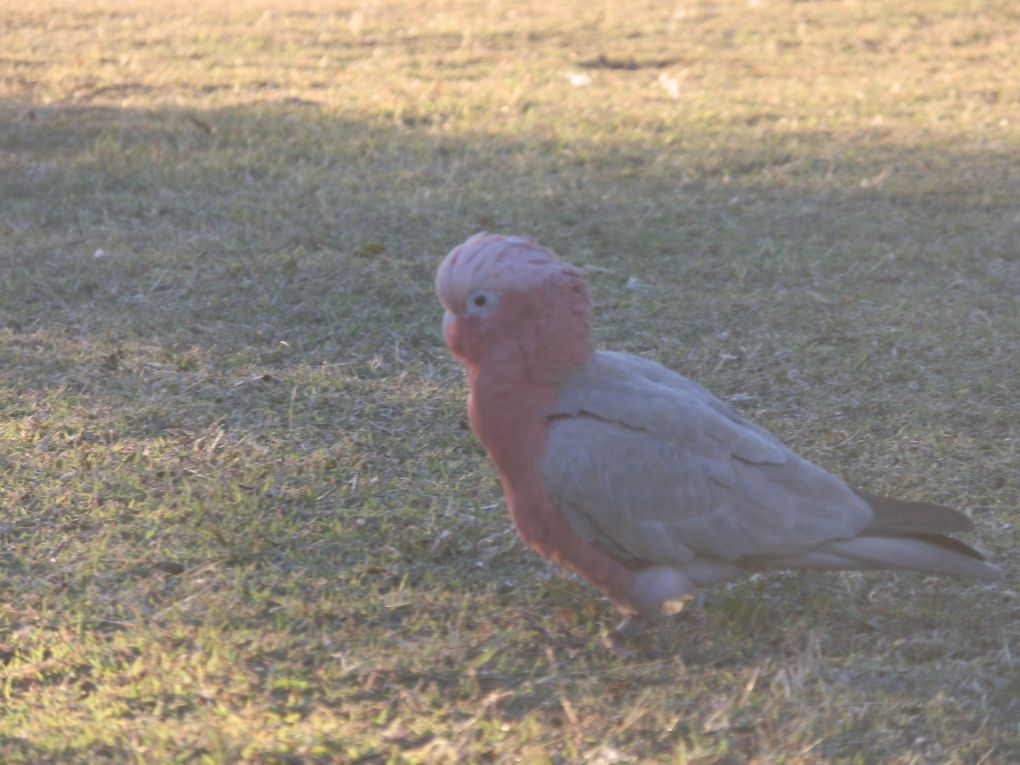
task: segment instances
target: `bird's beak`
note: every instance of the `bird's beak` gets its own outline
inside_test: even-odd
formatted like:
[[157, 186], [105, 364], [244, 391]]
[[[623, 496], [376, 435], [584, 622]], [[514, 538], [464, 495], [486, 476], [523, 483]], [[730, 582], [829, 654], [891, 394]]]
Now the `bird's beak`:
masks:
[[455, 319], [455, 315], [448, 310], [446, 310], [443, 317], [442, 324], [442, 332], [444, 340], [446, 339], [448, 327], [450, 326]]

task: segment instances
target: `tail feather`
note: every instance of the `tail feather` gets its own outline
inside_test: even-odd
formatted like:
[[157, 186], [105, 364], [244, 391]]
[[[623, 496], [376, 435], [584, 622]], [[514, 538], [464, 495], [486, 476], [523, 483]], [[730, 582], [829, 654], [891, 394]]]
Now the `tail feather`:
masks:
[[974, 528], [972, 521], [963, 513], [947, 507], [931, 503], [902, 500], [880, 496], [857, 490], [857, 494], [870, 504], [874, 512], [874, 519], [864, 533], [891, 534], [923, 534], [927, 533], [944, 534], [973, 532]]
[[871, 569], [901, 569], [973, 579], [987, 582], [998, 581], [1002, 576], [1002, 570], [985, 560], [981, 554], [963, 543], [951, 538], [931, 535], [921, 535], [916, 537], [898, 536], [862, 536], [852, 539], [832, 541], [820, 546], [818, 550], [846, 558], [853, 563], [846, 568]]
[[987, 561], [983, 554], [948, 534], [974, 531], [974, 525], [966, 515], [950, 508], [930, 503], [899, 500], [858, 491], [858, 495], [868, 502], [874, 512], [873, 521], [854, 538], [832, 540], [800, 554], [756, 563], [789, 568], [854, 570], [899, 569], [966, 578], [989, 582], [1002, 578], [1002, 569]]
[[[938, 534], [916, 533], [902, 535], [902, 538], [919, 540], [931, 545], [939, 547], [952, 553], [961, 555], [981, 561], [986, 561], [985, 556], [974, 548], [955, 538]], [[895, 538], [901, 535], [890, 534], [886, 535], [873, 535], [880, 537], [890, 537]], [[865, 534], [865, 538], [871, 535]]]

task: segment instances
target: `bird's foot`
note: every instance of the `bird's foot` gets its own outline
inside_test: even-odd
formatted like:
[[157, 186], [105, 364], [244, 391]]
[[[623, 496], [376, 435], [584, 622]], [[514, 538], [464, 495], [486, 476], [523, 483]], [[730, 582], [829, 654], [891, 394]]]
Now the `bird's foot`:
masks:
[[631, 614], [626, 617], [616, 628], [609, 633], [622, 640], [629, 640], [640, 634], [649, 626], [652, 621], [650, 618], [635, 614]]
[[616, 628], [607, 632], [603, 637], [603, 644], [608, 650], [619, 658], [626, 659], [633, 659], [635, 654], [627, 644], [642, 633], [653, 620], [639, 615], [628, 615]]

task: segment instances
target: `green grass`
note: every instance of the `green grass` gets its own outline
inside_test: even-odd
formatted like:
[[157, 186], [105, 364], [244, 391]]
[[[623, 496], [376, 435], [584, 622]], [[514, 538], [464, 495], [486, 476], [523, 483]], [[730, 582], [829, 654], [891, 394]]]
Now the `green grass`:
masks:
[[[351, 2], [0, 2], [0, 759], [5, 763], [1007, 763], [1020, 761], [1020, 593], [1017, 583], [1020, 308], [1020, 13], [1012, 0], [627, 3]], [[442, 345], [431, 276], [445, 251], [478, 229], [532, 234], [590, 272], [600, 344], [653, 357], [702, 381], [810, 457], [860, 486], [969, 509], [981, 544], [1006, 568], [1006, 580], [990, 587], [904, 575], [765, 575], [708, 592], [707, 605], [649, 633], [629, 661], [607, 654], [599, 637], [616, 617], [591, 591], [527, 551], [510, 530], [492, 469], [464, 426], [464, 382]]]

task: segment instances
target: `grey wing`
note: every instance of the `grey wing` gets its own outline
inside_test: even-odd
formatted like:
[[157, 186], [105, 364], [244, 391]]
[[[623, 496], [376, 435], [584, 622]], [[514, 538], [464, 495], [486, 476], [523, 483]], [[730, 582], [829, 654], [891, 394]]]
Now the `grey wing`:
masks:
[[620, 354], [601, 353], [579, 374], [563, 385], [549, 427], [549, 446], [542, 472], [553, 497], [578, 532], [621, 558], [675, 565], [705, 556], [735, 562], [782, 558], [802, 552], [830, 540], [853, 537], [871, 522], [872, 508], [838, 478], [797, 456], [764, 430], [744, 420], [700, 386], [652, 362]]

